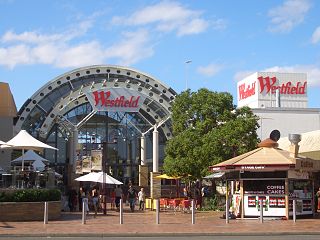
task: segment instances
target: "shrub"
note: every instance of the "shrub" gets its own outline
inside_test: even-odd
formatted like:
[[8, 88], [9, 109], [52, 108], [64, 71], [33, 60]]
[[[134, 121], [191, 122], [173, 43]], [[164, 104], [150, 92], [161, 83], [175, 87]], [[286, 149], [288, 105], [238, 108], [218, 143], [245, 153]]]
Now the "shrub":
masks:
[[61, 199], [61, 194], [60, 190], [56, 189], [23, 189], [19, 190], [4, 192], [0, 192], [0, 202], [33, 202], [52, 201], [60, 201]]
[[203, 200], [203, 205], [202, 210], [205, 211], [220, 211], [224, 209], [224, 204], [220, 196], [216, 195], [210, 195], [212, 196], [205, 197]]

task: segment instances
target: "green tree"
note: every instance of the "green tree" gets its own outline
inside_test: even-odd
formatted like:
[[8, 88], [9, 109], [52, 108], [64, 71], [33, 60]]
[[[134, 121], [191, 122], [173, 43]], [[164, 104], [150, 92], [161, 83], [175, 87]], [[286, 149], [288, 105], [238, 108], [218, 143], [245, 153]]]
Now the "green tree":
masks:
[[231, 94], [227, 93], [212, 92], [206, 89], [201, 89], [196, 92], [192, 92], [189, 90], [183, 92], [176, 98], [172, 108], [173, 138], [168, 141], [165, 149], [166, 155], [164, 162], [164, 169], [167, 174], [174, 176], [186, 176], [191, 175], [191, 179], [199, 179], [207, 174], [209, 166], [223, 161], [256, 148], [258, 139], [256, 131], [258, 127], [258, 117], [253, 114], [249, 107], [245, 107], [237, 109], [233, 103], [233, 98]]

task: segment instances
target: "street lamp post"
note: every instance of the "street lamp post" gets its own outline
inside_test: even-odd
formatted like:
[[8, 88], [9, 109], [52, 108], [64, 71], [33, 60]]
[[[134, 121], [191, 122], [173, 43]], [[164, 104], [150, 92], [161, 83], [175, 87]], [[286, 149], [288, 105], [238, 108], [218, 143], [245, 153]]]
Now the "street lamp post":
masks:
[[188, 70], [187, 72], [188, 68], [188, 66], [191, 62], [192, 64], [192, 60], [189, 60], [185, 61], [185, 81], [186, 89], [185, 90], [189, 89], [188, 88]]

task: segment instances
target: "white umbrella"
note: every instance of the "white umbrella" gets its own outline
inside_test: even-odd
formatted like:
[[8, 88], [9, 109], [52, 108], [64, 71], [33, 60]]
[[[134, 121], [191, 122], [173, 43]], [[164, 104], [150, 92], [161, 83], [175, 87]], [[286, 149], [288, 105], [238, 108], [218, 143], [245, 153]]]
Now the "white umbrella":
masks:
[[91, 182], [96, 182], [110, 184], [120, 185], [123, 184], [123, 183], [112, 177], [106, 173], [104, 173], [105, 175], [105, 181], [104, 183], [103, 176], [103, 172], [92, 172], [80, 177], [79, 177], [75, 179], [76, 181]]
[[39, 160], [43, 162], [47, 163], [50, 161], [42, 157], [36, 153], [32, 150], [28, 150], [25, 154], [11, 161], [13, 163], [19, 163], [23, 161], [21, 160], [28, 161], [35, 161]]
[[[38, 151], [42, 151], [45, 148], [49, 149], [58, 150], [58, 149], [44, 143], [31, 136], [26, 130], [21, 130], [18, 134], [9, 141], [6, 144], [6, 145], [2, 145], [1, 148], [18, 149], [22, 149], [22, 157], [24, 154], [24, 150], [26, 149], [30, 149]], [[22, 170], [24, 170], [24, 159], [22, 159]], [[7, 145], [11, 145], [12, 146], [5, 146]]]
[[0, 140], [0, 145], [5, 145], [6, 143]]
[[32, 164], [33, 168], [37, 171], [42, 171], [44, 170], [46, 165], [42, 162], [44, 161], [39, 160], [35, 160]]

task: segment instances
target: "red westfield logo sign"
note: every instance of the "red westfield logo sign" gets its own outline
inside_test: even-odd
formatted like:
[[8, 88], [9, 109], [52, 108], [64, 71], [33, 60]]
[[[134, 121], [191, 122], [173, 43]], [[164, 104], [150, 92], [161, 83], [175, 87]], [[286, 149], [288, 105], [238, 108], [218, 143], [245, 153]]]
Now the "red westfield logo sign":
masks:
[[[291, 81], [281, 84], [277, 84], [277, 78], [275, 77], [264, 77], [260, 76], [259, 78], [258, 76], [258, 81], [260, 88], [260, 93], [261, 93], [265, 92], [266, 94], [271, 93], [271, 94], [275, 94], [278, 89], [279, 89], [280, 94], [301, 95], [306, 94], [307, 88], [307, 81], [301, 82], [292, 83]], [[246, 83], [241, 84], [238, 88], [239, 94], [239, 100], [242, 100], [247, 98], [256, 94], [256, 82], [254, 82], [250, 85], [246, 85]]]
[[124, 96], [118, 96], [115, 98], [111, 98], [111, 91], [94, 91], [96, 92], [92, 92], [94, 96], [95, 106], [101, 106], [108, 107], [113, 108], [111, 107], [120, 108], [137, 108], [139, 102], [140, 96], [131, 96], [128, 98], [127, 98]]

